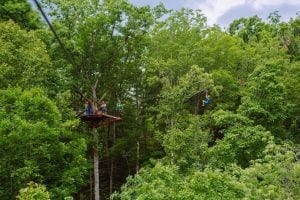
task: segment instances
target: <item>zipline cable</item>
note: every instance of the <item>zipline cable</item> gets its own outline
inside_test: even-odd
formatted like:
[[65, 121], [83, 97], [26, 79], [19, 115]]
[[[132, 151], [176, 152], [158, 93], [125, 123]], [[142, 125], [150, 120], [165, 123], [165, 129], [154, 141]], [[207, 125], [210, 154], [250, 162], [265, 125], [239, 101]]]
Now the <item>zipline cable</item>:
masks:
[[39, 11], [40, 11], [44, 18], [46, 22], [50, 28], [52, 32], [57, 40], [59, 44], [63, 50], [65, 54], [65, 55], [70, 63], [74, 66], [75, 66], [75, 63], [74, 63], [72, 58], [70, 54], [67, 50], [57, 34], [54, 28], [46, 15], [41, 6], [37, 0], [34, 0], [34, 2], [36, 5]]

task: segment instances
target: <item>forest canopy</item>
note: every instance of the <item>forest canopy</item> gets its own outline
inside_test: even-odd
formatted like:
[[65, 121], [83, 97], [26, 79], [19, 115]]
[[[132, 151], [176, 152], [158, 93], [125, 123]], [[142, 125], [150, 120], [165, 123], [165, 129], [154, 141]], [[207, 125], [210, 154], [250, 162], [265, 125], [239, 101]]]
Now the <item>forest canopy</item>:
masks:
[[[256, 16], [234, 20], [225, 31], [217, 25], [208, 26], [206, 16], [199, 10], [188, 9], [168, 10], [162, 3], [154, 7], [134, 5], [127, 0], [80, 1], [74, 0], [43, 0], [40, 5], [45, 10], [55, 31], [56, 37], [35, 7], [25, 0], [3, 0], [0, 5], [0, 199], [38, 200], [59, 199], [92, 199], [95, 192], [95, 158], [97, 154], [100, 186], [99, 192], [102, 199], [179, 199], [300, 199], [300, 16], [295, 14], [289, 21], [282, 21], [279, 12], [271, 12], [267, 22]], [[84, 106], [96, 100], [106, 102], [107, 116], [119, 117], [122, 121], [103, 125], [91, 126], [79, 117], [90, 115]]]

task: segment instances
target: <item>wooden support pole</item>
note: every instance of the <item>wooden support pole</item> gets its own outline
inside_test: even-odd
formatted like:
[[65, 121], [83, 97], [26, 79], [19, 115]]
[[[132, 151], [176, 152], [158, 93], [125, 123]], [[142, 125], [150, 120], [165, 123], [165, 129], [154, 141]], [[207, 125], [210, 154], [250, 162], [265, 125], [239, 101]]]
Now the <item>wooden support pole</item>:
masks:
[[[90, 167], [89, 172], [90, 176], [89, 174], [90, 182], [90, 193], [89, 198], [90, 196], [89, 200], [93, 200], [93, 173], [91, 168]], [[90, 160], [94, 159], [93, 158], [91, 154], [90, 156]]]
[[137, 141], [137, 145], [136, 160], [136, 174], [138, 174], [139, 173], [140, 165], [139, 161], [140, 157], [140, 144], [138, 139]]
[[95, 128], [93, 128], [93, 133], [94, 145], [93, 152], [94, 176], [94, 200], [100, 200], [99, 185], [99, 162], [98, 145], [98, 138], [97, 129]]
[[[112, 155], [111, 154], [110, 163], [111, 161], [110, 166], [110, 183], [109, 185], [110, 193], [111, 195], [113, 191], [113, 187], [114, 173], [114, 159]], [[115, 132], [116, 130], [115, 125], [115, 121], [113, 124], [113, 145], [114, 145], [116, 137], [116, 133]]]

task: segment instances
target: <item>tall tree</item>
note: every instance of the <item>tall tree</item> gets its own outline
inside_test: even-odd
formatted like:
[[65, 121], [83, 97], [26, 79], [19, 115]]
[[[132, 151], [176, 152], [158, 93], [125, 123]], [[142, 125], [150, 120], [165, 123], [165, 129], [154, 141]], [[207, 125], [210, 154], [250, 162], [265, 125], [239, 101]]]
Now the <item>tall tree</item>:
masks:
[[[50, 0], [45, 2], [44, 6], [49, 8], [53, 23], [60, 37], [65, 44], [73, 59], [73, 64], [69, 69], [71, 80], [73, 87], [74, 106], [77, 110], [83, 107], [82, 97], [90, 98], [96, 94], [98, 98], [104, 95], [108, 103], [109, 113], [114, 113], [114, 105], [120, 99], [125, 106], [124, 126], [116, 130], [122, 133], [121, 138], [116, 137], [116, 143], [112, 146], [110, 142], [110, 135], [101, 143], [99, 149], [105, 148], [101, 144], [110, 144], [105, 147], [110, 147], [115, 154], [105, 154], [126, 158], [130, 169], [132, 163], [135, 159], [127, 160], [128, 154], [135, 156], [137, 165], [140, 159], [136, 156], [138, 140], [142, 132], [139, 128], [143, 126], [141, 114], [141, 99], [143, 95], [142, 91], [141, 80], [144, 69], [142, 58], [146, 51], [146, 46], [149, 38], [148, 33], [155, 20], [164, 13], [164, 9], [161, 5], [152, 9], [148, 6], [142, 7], [137, 7], [125, 0], [112, 1], [108, 0], [102, 1], [54, 1]], [[58, 47], [53, 45], [51, 51], [51, 56], [61, 58], [63, 54]], [[124, 144], [126, 140], [126, 145], [120, 146], [119, 143]]]

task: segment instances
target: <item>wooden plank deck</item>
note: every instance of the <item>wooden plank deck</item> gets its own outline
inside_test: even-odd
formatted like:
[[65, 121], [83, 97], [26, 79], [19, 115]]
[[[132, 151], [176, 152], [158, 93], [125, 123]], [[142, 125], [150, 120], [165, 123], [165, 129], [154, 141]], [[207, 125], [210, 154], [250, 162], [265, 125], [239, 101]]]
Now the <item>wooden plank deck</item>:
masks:
[[122, 121], [122, 118], [111, 115], [105, 114], [92, 114], [90, 115], [84, 115], [80, 116], [81, 120], [88, 123], [90, 125], [95, 128], [98, 127], [102, 126], [106, 126], [116, 122]]

